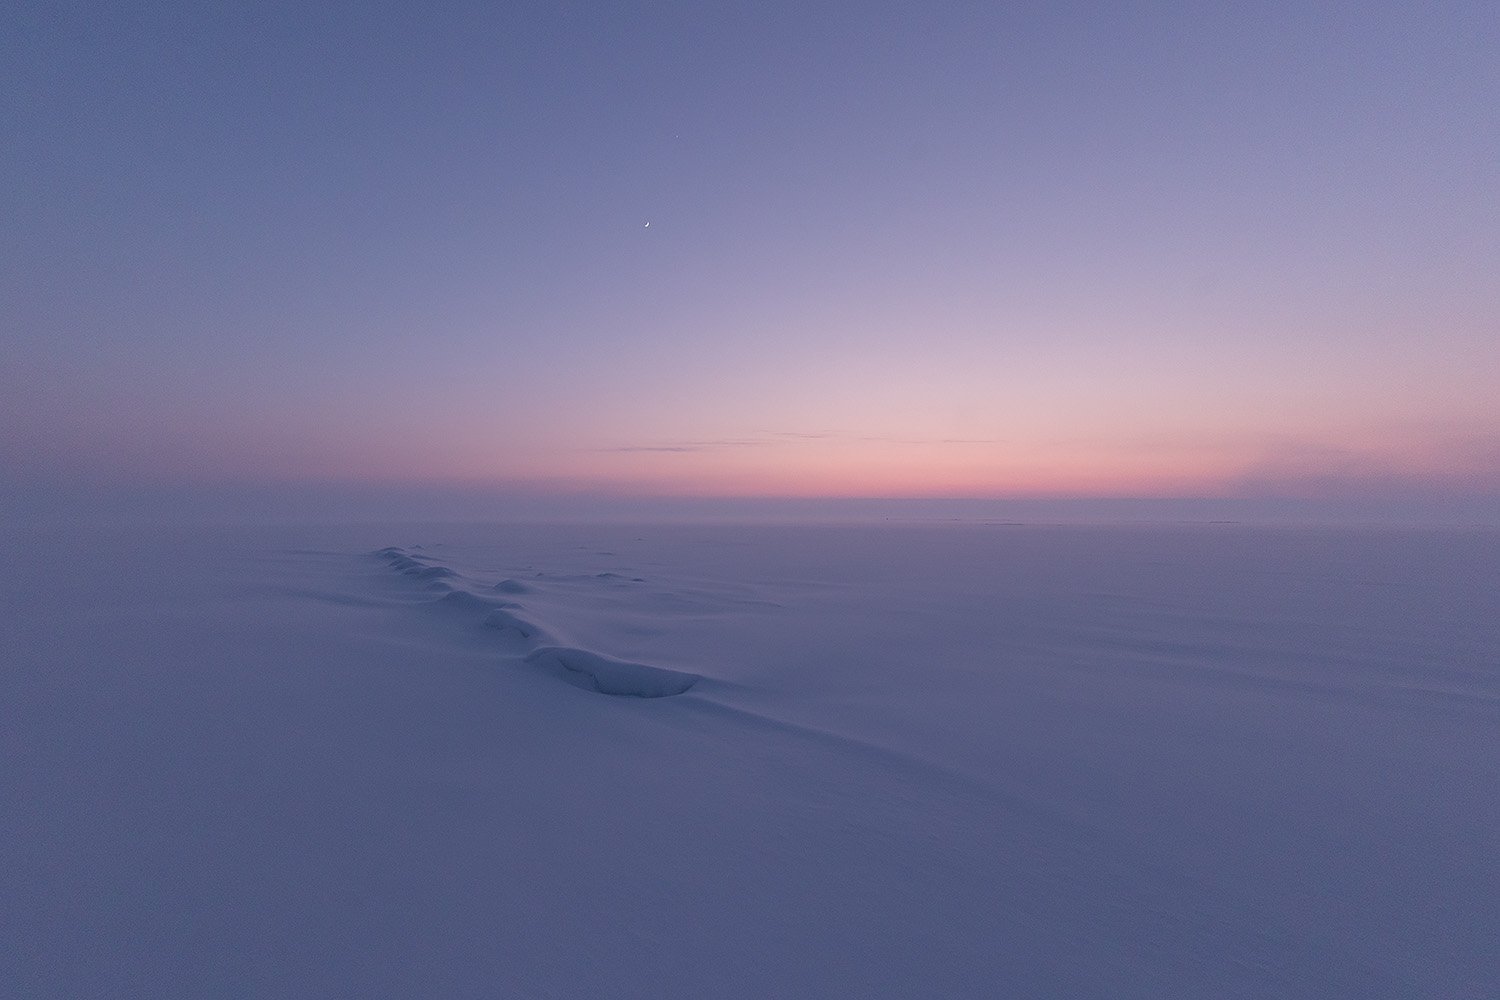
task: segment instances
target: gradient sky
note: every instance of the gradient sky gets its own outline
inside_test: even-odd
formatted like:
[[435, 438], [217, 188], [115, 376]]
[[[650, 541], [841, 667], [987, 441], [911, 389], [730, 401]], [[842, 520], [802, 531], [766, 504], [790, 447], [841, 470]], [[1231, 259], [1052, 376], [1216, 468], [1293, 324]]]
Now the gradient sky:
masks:
[[8, 4], [0, 19], [0, 338], [0, 458], [12, 483], [234, 484], [353, 482], [683, 496], [1204, 496], [1391, 490], [1500, 494], [1500, 4], [1360, 3], [1173, 4], [581, 3]]

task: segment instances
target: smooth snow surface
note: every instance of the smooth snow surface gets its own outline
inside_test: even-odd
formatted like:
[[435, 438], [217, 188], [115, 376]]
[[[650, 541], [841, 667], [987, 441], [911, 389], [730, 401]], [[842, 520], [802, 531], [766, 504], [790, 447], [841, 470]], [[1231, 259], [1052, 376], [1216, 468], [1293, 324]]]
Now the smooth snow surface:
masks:
[[1485, 998], [1500, 995], [1500, 542], [1495, 532], [986, 526], [530, 527], [392, 525], [164, 532], [80, 530], [6, 538], [0, 594], [4, 761], [0, 776], [0, 993], [20, 997], [632, 997]]

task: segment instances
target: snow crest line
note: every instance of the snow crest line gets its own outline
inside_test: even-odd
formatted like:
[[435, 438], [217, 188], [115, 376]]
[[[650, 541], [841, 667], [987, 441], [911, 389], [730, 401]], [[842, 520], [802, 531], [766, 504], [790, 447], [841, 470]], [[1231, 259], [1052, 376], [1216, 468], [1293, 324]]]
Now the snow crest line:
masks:
[[[429, 589], [442, 594], [432, 603], [438, 607], [474, 618], [479, 624], [495, 630], [499, 638], [515, 651], [523, 651], [522, 662], [582, 689], [613, 696], [647, 698], [669, 697], [687, 692], [701, 679], [697, 674], [618, 659], [596, 651], [558, 644], [546, 629], [520, 614], [524, 606], [506, 599], [486, 596], [465, 587], [463, 578], [456, 571], [394, 546], [374, 552], [397, 572], [428, 584]], [[506, 595], [526, 593], [528, 589], [524, 584], [507, 579], [485, 589]]]

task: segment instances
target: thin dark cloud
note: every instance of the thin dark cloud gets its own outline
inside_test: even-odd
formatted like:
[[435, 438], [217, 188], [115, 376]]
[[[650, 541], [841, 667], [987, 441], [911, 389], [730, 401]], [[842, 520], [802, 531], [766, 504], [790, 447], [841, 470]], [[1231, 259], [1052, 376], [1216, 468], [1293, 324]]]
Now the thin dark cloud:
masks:
[[919, 437], [894, 435], [860, 435], [849, 437], [849, 440], [902, 445], [989, 445], [1006, 443], [1004, 439], [994, 438]]
[[657, 446], [645, 445], [633, 446], [607, 447], [596, 450], [611, 453], [687, 453], [706, 450], [705, 446], [697, 445], [661, 445]]
[[709, 440], [665, 443], [657, 444], [641, 444], [603, 447], [594, 450], [605, 453], [698, 453], [761, 446], [777, 442], [761, 439], [717, 439]]
[[603, 447], [593, 450], [606, 453], [700, 453], [754, 447], [783, 447], [814, 441], [881, 443], [904, 445], [988, 445], [1005, 443], [1001, 438], [916, 437], [893, 435], [863, 435], [834, 432], [766, 432], [756, 437], [632, 444]]

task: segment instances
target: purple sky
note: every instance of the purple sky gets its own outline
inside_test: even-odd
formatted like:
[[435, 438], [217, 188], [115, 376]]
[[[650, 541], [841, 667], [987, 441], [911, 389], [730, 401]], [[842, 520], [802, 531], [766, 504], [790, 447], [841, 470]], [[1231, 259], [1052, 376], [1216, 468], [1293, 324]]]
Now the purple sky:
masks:
[[1093, 497], [1500, 498], [1500, 8], [1492, 3], [1374, 3], [1356, 5], [1056, 4], [519, 4], [10, 4], [0, 16], [4, 141], [0, 146], [0, 488], [33, 496], [68, 490], [415, 489], [632, 497]]

